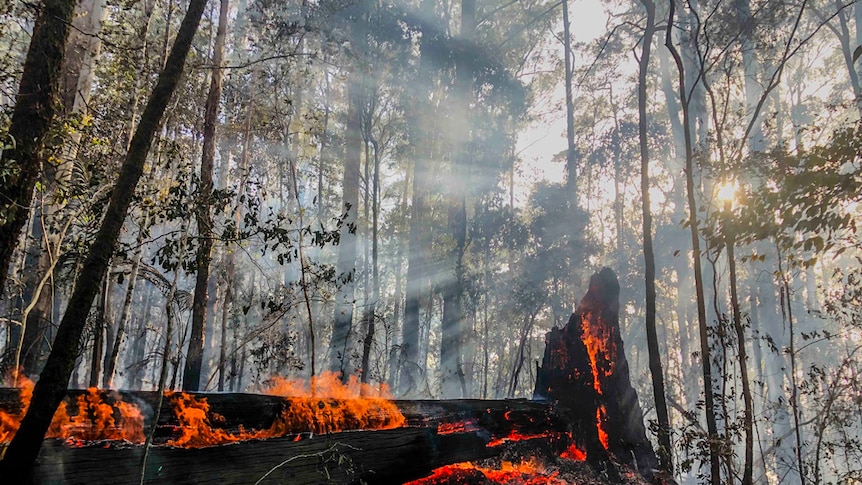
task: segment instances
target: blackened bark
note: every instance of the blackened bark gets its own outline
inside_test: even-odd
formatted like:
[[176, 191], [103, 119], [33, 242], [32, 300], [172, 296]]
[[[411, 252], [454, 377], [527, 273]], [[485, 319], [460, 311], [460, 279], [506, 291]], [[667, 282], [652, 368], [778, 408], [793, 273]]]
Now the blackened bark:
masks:
[[36, 20], [24, 66], [8, 134], [14, 146], [0, 154], [0, 171], [3, 175], [0, 185], [0, 296], [2, 296], [13, 252], [17, 248], [19, 236], [28, 218], [35, 185], [41, 166], [43, 144], [55, 112], [63, 56], [76, 0], [44, 0]]
[[[55, 411], [64, 397], [70, 377], [74, 368], [81, 338], [92, 303], [98, 291], [100, 282], [104, 278], [137, 184], [142, 174], [145, 160], [168, 103], [181, 77], [186, 58], [206, 4], [206, 0], [190, 0], [189, 6], [163, 70], [145, 108], [114, 188], [103, 220], [81, 270], [55, 338], [55, 343], [34, 390], [32, 401], [17, 433], [11, 442], [0, 465], [0, 475], [14, 483], [26, 481], [40, 448]], [[66, 22], [56, 29], [67, 29], [68, 16]]]
[[646, 435], [642, 411], [635, 391], [630, 382], [629, 369], [619, 328], [619, 284], [612, 270], [605, 268], [591, 277], [589, 290], [563, 330], [554, 328], [546, 337], [547, 343], [542, 365], [538, 370], [534, 398], [550, 400], [569, 410], [573, 426], [572, 437], [581, 448], [586, 450], [588, 462], [608, 467], [609, 472], [615, 472], [609, 463], [608, 454], [613, 455], [617, 462], [636, 465], [643, 475], [649, 476], [659, 463]]
[[203, 146], [200, 171], [200, 195], [196, 213], [199, 239], [196, 257], [196, 281], [193, 299], [190, 339], [183, 377], [183, 390], [196, 391], [200, 389], [200, 380], [203, 356], [204, 330], [206, 319], [211, 256], [213, 245], [212, 216], [210, 207], [213, 189], [213, 175], [216, 140], [216, 130], [222, 87], [222, 74], [221, 65], [223, 61], [229, 0], [220, 0], [219, 21], [215, 40], [210, 88], [206, 102], [203, 138]]

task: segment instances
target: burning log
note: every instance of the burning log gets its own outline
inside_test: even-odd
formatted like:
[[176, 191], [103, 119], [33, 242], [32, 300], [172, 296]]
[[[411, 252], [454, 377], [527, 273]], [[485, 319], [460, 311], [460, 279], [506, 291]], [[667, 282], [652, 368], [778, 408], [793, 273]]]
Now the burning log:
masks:
[[552, 330], [547, 336], [543, 364], [538, 370], [534, 398], [548, 400], [564, 408], [572, 417], [574, 440], [585, 448], [588, 461], [595, 463], [606, 462], [610, 456], [620, 463], [636, 466], [645, 477], [651, 475], [658, 462], [647, 436], [637, 395], [630, 382], [629, 369], [619, 329], [619, 284], [612, 270], [605, 268], [591, 277], [589, 290], [564, 328]]
[[[250, 483], [274, 470], [263, 483], [320, 483], [324, 476], [330, 476], [334, 483], [397, 483], [423, 477], [436, 468], [454, 463], [469, 462], [502, 455], [517, 446], [527, 446], [532, 452], [541, 449], [549, 456], [558, 455], [567, 442], [564, 438], [565, 421], [545, 404], [524, 400], [491, 401], [471, 400], [439, 401], [392, 401], [408, 427], [335, 433], [320, 435], [313, 431], [314, 423], [292, 422], [293, 428], [287, 429], [280, 420], [285, 409], [295, 409], [296, 398], [247, 394], [176, 394], [165, 400], [158, 425], [158, 445], [151, 449], [146, 480], [153, 483], [204, 483], [212, 478], [222, 483]], [[111, 483], [138, 482], [140, 474], [141, 445], [127, 441], [102, 440], [94, 442], [52, 439], [45, 442], [34, 473], [34, 483], [101, 483], [109, 476]], [[134, 403], [145, 417], [145, 425], [149, 426], [157, 396], [156, 392], [70, 391], [67, 402], [80, 402], [84, 396], [109, 409], [118, 402]], [[18, 390], [0, 389], [0, 406], [13, 413], [21, 413]], [[334, 405], [334, 409], [351, 405], [345, 401], [320, 398], [320, 402]], [[280, 421], [279, 438], [270, 433]], [[224, 445], [198, 448], [213, 441]]]

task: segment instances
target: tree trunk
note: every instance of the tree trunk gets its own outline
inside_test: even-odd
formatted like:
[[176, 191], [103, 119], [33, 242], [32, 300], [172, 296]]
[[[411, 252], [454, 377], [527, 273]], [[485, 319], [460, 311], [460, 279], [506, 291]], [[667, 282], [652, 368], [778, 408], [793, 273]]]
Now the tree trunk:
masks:
[[653, 390], [658, 421], [658, 456], [661, 468], [671, 475], [673, 468], [669, 418], [667, 407], [663, 373], [656, 326], [656, 309], [655, 260], [652, 235], [652, 217], [650, 203], [649, 149], [647, 123], [647, 78], [653, 37], [655, 32], [655, 5], [652, 0], [641, 0], [647, 14], [647, 21], [642, 41], [642, 52], [640, 60], [638, 83], [639, 137], [641, 161], [641, 185], [643, 237], [643, 251], [645, 267], [645, 322], [650, 369], [653, 385]]
[[[397, 390], [400, 396], [413, 395], [418, 392], [419, 381], [420, 319], [421, 298], [424, 290], [426, 264], [425, 260], [426, 246], [422, 224], [425, 213], [425, 195], [429, 164], [431, 156], [430, 137], [423, 116], [429, 106], [427, 99], [431, 89], [431, 70], [428, 50], [431, 32], [423, 32], [420, 42], [417, 78], [409, 86], [411, 121], [407, 126], [413, 164], [413, 177], [408, 238], [408, 254], [405, 295], [403, 330], [399, 360], [399, 378]], [[430, 0], [422, 0], [420, 7], [423, 16], [433, 23], [434, 15], [434, 2]]]
[[110, 265], [106, 275], [102, 281], [100, 299], [98, 306], [98, 312], [93, 331], [93, 343], [90, 366], [89, 387], [98, 387], [100, 380], [100, 373], [103, 363], [102, 357], [106, 341], [112, 341], [111, 335], [106, 336], [106, 331], [112, 326], [111, 305], [112, 297], [111, 299], [112, 287], [110, 277]]
[[13, 253], [18, 245], [20, 233], [29, 217], [34, 188], [41, 168], [42, 152], [44, 140], [54, 116], [65, 46], [77, 0], [44, 0], [36, 19], [24, 65], [8, 135], [14, 142], [13, 147], [0, 153], [0, 168], [4, 174], [0, 184], [0, 264], [0, 296], [2, 296]]
[[200, 381], [203, 356], [204, 330], [207, 312], [210, 265], [212, 257], [213, 239], [212, 216], [210, 207], [213, 189], [213, 176], [216, 140], [216, 131], [222, 87], [222, 73], [221, 66], [223, 58], [229, 7], [229, 0], [220, 0], [219, 18], [212, 62], [211, 82], [206, 102], [203, 138], [203, 146], [200, 170], [200, 191], [196, 215], [198, 227], [198, 245], [196, 257], [196, 281], [193, 300], [190, 339], [183, 377], [183, 391], [196, 391], [200, 389]]
[[[80, 273], [56, 335], [54, 345], [34, 390], [32, 401], [18, 431], [7, 449], [0, 467], [3, 476], [19, 482], [25, 481], [36, 458], [52, 418], [66, 391], [68, 382], [74, 367], [80, 341], [92, 303], [98, 291], [99, 284], [105, 276], [128, 209], [143, 171], [144, 162], [167, 105], [181, 77], [185, 61], [205, 6], [206, 0], [190, 0], [188, 10], [182, 22], [164, 69], [160, 75], [142, 116], [121, 169], [104, 217]], [[46, 21], [55, 33], [61, 31], [65, 40], [71, 7], [66, 11], [50, 12], [48, 16], [55, 15], [61, 25], [51, 25], [55, 18]], [[56, 56], [46, 55], [59, 47], [52, 44], [44, 47], [35, 57], [46, 59]], [[38, 120], [28, 119], [27, 125], [39, 124]], [[44, 111], [38, 119], [44, 119]]]
[[149, 214], [148, 209], [144, 209], [144, 213], [136, 242], [136, 252], [133, 258], [132, 266], [129, 277], [129, 281], [124, 299], [123, 306], [117, 323], [116, 332], [113, 342], [109, 342], [109, 354], [106, 356], [103, 383], [103, 388], [112, 388], [120, 351], [126, 331], [126, 327], [130, 318], [132, 303], [136, 288], [139, 270], [143, 253], [143, 244], [144, 236], [149, 219]]
[[375, 330], [376, 309], [380, 292], [380, 280], [378, 260], [378, 236], [379, 214], [380, 157], [378, 143], [372, 139], [373, 155], [374, 164], [372, 182], [372, 232], [371, 236], [372, 244], [371, 264], [372, 268], [372, 288], [370, 300], [367, 304], [367, 330], [363, 345], [361, 376], [361, 382], [367, 383], [369, 379], [370, 365], [370, 353], [374, 342]]
[[[36, 304], [24, 319], [23, 335], [25, 352], [22, 363], [24, 372], [28, 375], [34, 376], [38, 374], [50, 343], [48, 332], [53, 323], [54, 303], [53, 268], [60, 253], [60, 247], [65, 231], [56, 226], [64, 224], [58, 220], [59, 211], [66, 204], [55, 195], [59, 186], [69, 181], [82, 133], [76, 130], [71, 133], [67, 149], [63, 151], [59, 165], [48, 164], [43, 167], [46, 188], [41, 191], [42, 196], [36, 198], [31, 233], [37, 252], [27, 251], [25, 267], [36, 268], [24, 282], [23, 304], [35, 299]], [[85, 0], [76, 8], [63, 59], [59, 91], [63, 116], [86, 113], [95, 71], [94, 64], [101, 47], [100, 31], [105, 12], [101, 0]], [[50, 274], [49, 284], [36, 291], [41, 279]]]
[[[683, 108], [683, 120], [685, 143], [685, 175], [688, 204], [688, 224], [690, 228], [692, 244], [692, 257], [694, 272], [701, 354], [705, 400], [705, 407], [708, 435], [707, 439], [710, 461], [710, 484], [717, 485], [721, 483], [719, 440], [717, 430], [711, 364], [708, 326], [701, 263], [701, 254], [697, 218], [697, 209], [695, 197], [692, 139], [692, 122], [690, 118], [685, 73], [682, 60], [672, 41], [672, 29], [666, 29], [665, 44], [675, 61], [679, 75], [678, 89]], [[669, 24], [674, 24], [675, 2], [671, 2], [669, 12]]]
[[[443, 299], [443, 313], [441, 325], [441, 353], [440, 360], [442, 395], [444, 399], [464, 396], [466, 390], [462, 360], [462, 349], [464, 341], [464, 318], [462, 304], [464, 276], [463, 260], [466, 243], [467, 220], [466, 209], [466, 199], [470, 184], [462, 179], [471, 177], [471, 123], [469, 106], [472, 100], [473, 80], [472, 61], [464, 51], [456, 57], [455, 101], [456, 105], [456, 130], [448, 200], [447, 224], [449, 233], [452, 237], [452, 247], [449, 248], [441, 291]], [[461, 15], [460, 38], [468, 46], [474, 41], [476, 27], [476, 0], [461, 0]]]
[[726, 227], [725, 232], [727, 249], [733, 322], [737, 338], [738, 352], [744, 404], [744, 419], [743, 426], [745, 435], [744, 463], [742, 485], [751, 485], [753, 481], [753, 403], [748, 372], [748, 364], [745, 334], [741, 319], [741, 315], [737, 289], [736, 266], [734, 252], [734, 238], [730, 233], [731, 229]]
[[334, 319], [329, 349], [330, 355], [330, 371], [340, 374], [345, 381], [353, 370], [350, 365], [350, 356], [352, 349], [350, 333], [352, 329], [354, 306], [355, 272], [357, 253], [357, 238], [355, 233], [358, 213], [358, 196], [363, 142], [361, 132], [362, 73], [356, 67], [348, 86], [349, 103], [347, 117], [347, 123], [341, 216], [343, 220], [340, 232], [340, 241], [338, 246], [337, 277], [336, 283], [338, 287], [334, 315]]

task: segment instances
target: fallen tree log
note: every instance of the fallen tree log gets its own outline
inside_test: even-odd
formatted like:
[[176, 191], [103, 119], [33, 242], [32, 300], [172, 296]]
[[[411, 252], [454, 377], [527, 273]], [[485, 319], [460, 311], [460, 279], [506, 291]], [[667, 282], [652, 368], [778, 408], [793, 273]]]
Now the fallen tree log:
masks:
[[[466, 424], [468, 429], [484, 432], [491, 439], [505, 437], [514, 431], [524, 435], [562, 431], [566, 430], [565, 418], [546, 403], [521, 399], [495, 400], [463, 399], [459, 400], [397, 400], [391, 401], [405, 418], [407, 426], [435, 428], [442, 425], [456, 428], [458, 424]], [[292, 399], [284, 397], [242, 393], [187, 393], [199, 400], [206, 400], [211, 416], [219, 416], [210, 422], [211, 427], [231, 432], [268, 429], [284, 410], [290, 408]], [[136, 405], [144, 416], [144, 428], [151, 426], [158, 397], [157, 392], [139, 391], [111, 391], [99, 390], [103, 402], [112, 405], [119, 400]], [[177, 436], [179, 424], [171, 399], [163, 399], [156, 433], [157, 443], [163, 443]], [[20, 390], [10, 388], [0, 388], [0, 411], [16, 413], [21, 411]], [[87, 390], [69, 390], [65, 401], [70, 405], [87, 394]], [[309, 427], [299, 425], [287, 431], [286, 436], [312, 432]], [[337, 404], [336, 400], [321, 398], [324, 402]]]
[[[149, 453], [145, 483], [196, 484], [247, 484], [252, 483], [283, 484], [356, 483], [395, 484], [421, 477], [434, 468], [451, 463], [476, 460], [492, 456], [499, 451], [486, 447], [486, 440], [474, 433], [440, 435], [430, 428], [400, 428], [389, 430], [344, 432], [297, 441], [287, 438], [245, 441], [232, 444], [205, 448], [187, 449], [160, 446], [152, 448]], [[71, 447], [63, 444], [62, 440], [46, 440], [34, 470], [33, 482], [43, 484], [87, 484], [110, 483], [115, 484], [138, 483], [140, 479], [143, 447], [130, 445]]]
[[[150, 483], [194, 484], [199, 483], [252, 483], [273, 470], [263, 483], [320, 483], [328, 479], [333, 483], [399, 483], [427, 475], [435, 468], [454, 463], [479, 460], [504, 454], [514, 447], [528, 446], [532, 454], [541, 448], [546, 455], [560, 453], [567, 445], [567, 424], [557, 410], [544, 403], [519, 399], [498, 401], [468, 400], [432, 401], [393, 401], [407, 420], [408, 426], [396, 429], [352, 431], [311, 436], [307, 429], [296, 429], [296, 434], [267, 439], [239, 441], [231, 444], [201, 448], [182, 448], [164, 445], [179, 434], [179, 423], [169, 400], [165, 400], [158, 426], [158, 445], [150, 449], [145, 482]], [[74, 440], [49, 439], [45, 441], [34, 471], [32, 483], [139, 483], [143, 446], [120, 441], [85, 442]], [[221, 415], [223, 419], [213, 420], [212, 425], [229, 432], [252, 428], [266, 429], [292, 401], [288, 398], [248, 394], [214, 394], [196, 393], [196, 398], [208, 400], [211, 413]], [[110, 404], [121, 398], [124, 402], [136, 404], [146, 415], [145, 426], [149, 426], [157, 394], [149, 392], [109, 392], [102, 392], [104, 401]], [[15, 413], [18, 391], [4, 388], [0, 393], [0, 406]], [[67, 402], [73, 402], [88, 391], [69, 391]]]

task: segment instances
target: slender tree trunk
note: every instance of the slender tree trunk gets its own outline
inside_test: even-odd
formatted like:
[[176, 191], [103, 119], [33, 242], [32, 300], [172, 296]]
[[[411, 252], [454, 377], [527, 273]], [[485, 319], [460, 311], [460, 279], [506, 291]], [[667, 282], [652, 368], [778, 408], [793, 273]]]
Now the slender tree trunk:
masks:
[[778, 261], [779, 275], [781, 279], [783, 304], [786, 311], [785, 313], [789, 328], [789, 343], [790, 375], [791, 392], [790, 403], [793, 414], [794, 426], [794, 432], [796, 440], [796, 445], [795, 449], [800, 482], [804, 485], [806, 484], [805, 463], [803, 460], [803, 446], [802, 431], [800, 425], [799, 395], [798, 394], [797, 370], [795, 340], [795, 323], [793, 317], [791, 299], [791, 289], [789, 280], [783, 268], [783, 257], [779, 248], [778, 253]]
[[[110, 198], [106, 212], [80, 273], [56, 335], [54, 345], [34, 390], [32, 401], [18, 431], [8, 447], [0, 466], [0, 474], [16, 483], [25, 481], [36, 458], [55, 411], [65, 395], [68, 382], [75, 365], [78, 347], [92, 303], [98, 291], [99, 284], [105, 276], [128, 209], [143, 171], [144, 162], [163, 115], [182, 74], [186, 58], [206, 4], [206, 0], [190, 0], [189, 6], [167, 61], [144, 111]], [[67, 32], [69, 9], [68, 15], [60, 16], [61, 22], [55, 29]], [[43, 50], [37, 57], [48, 58]]]
[[100, 301], [98, 307], [98, 315], [96, 319], [93, 337], [93, 342], [91, 366], [90, 372], [89, 387], [98, 387], [100, 380], [100, 373], [103, 362], [102, 357], [106, 341], [112, 341], [111, 335], [105, 336], [107, 329], [112, 326], [111, 303], [112, 286], [110, 278], [110, 265], [107, 274], [103, 279], [101, 288]]
[[[702, 364], [708, 437], [707, 436], [710, 461], [710, 484], [715, 485], [721, 484], [720, 459], [720, 446], [716, 421], [709, 341], [709, 337], [701, 262], [701, 254], [697, 220], [697, 212], [694, 183], [692, 141], [691, 130], [692, 124], [689, 118], [688, 102], [683, 62], [672, 41], [672, 29], [666, 29], [665, 44], [675, 61], [679, 76], [678, 89], [683, 108], [683, 120], [685, 143], [685, 174], [688, 205], [688, 223], [691, 233], [693, 266], [694, 270]], [[674, 24], [675, 2], [670, 2], [668, 25]]]
[[[575, 144], [573, 86], [573, 67], [574, 61], [571, 46], [571, 39], [568, 4], [569, 0], [562, 0], [565, 81], [566, 119], [567, 148], [566, 153], [566, 176], [567, 212], [570, 221], [568, 225], [569, 250], [568, 259], [568, 282], [562, 290], [565, 292], [564, 301], [573, 299], [575, 292], [574, 286], [578, 284], [575, 270], [581, 254], [578, 242], [580, 236], [578, 226], [575, 222], [578, 217], [578, 192], [577, 185], [578, 155]], [[568, 287], [568, 293], [565, 287]]]
[[647, 80], [653, 36], [655, 32], [655, 5], [652, 0], [641, 0], [647, 14], [647, 21], [642, 41], [642, 53], [640, 59], [638, 84], [639, 140], [641, 160], [641, 193], [642, 201], [644, 270], [646, 295], [645, 304], [646, 309], [645, 318], [650, 368], [652, 379], [654, 396], [658, 421], [658, 438], [659, 444], [658, 455], [661, 467], [672, 475], [673, 467], [669, 417], [667, 407], [663, 373], [656, 326], [656, 309], [655, 262], [652, 235], [652, 219], [650, 198], [649, 150], [647, 124]]
[[137, 238], [136, 243], [136, 252], [133, 258], [128, 284], [120, 316], [117, 325], [115, 338], [111, 344], [110, 350], [105, 362], [105, 373], [103, 383], [103, 387], [108, 389], [112, 388], [121, 347], [126, 331], [126, 327], [130, 318], [133, 298], [135, 293], [139, 270], [143, 253], [142, 249], [145, 230], [148, 224], [149, 218], [149, 213], [146, 208]]
[[741, 319], [741, 314], [737, 291], [736, 270], [734, 251], [734, 239], [730, 228], [726, 228], [725, 231], [730, 279], [731, 302], [733, 322], [737, 338], [740, 371], [743, 389], [744, 411], [744, 424], [745, 440], [744, 463], [742, 485], [751, 485], [753, 481], [753, 403], [748, 372], [748, 364], [745, 335]]
[[196, 214], [199, 240], [196, 257], [196, 281], [193, 300], [190, 339], [183, 377], [183, 391], [198, 391], [200, 387], [200, 380], [203, 355], [204, 331], [207, 311], [210, 268], [213, 244], [212, 216], [210, 207], [213, 189], [213, 176], [216, 141], [216, 132], [222, 88], [222, 72], [221, 65], [223, 60], [229, 5], [229, 0], [220, 0], [219, 18], [212, 62], [211, 82], [206, 102], [203, 138], [203, 146], [200, 171], [200, 192]]
[[55, 113], [62, 63], [76, 0], [43, 0], [34, 25], [8, 133], [14, 145], [0, 153], [0, 168], [5, 175], [0, 181], [0, 296], [2, 296], [13, 253], [18, 245], [20, 233], [28, 219], [35, 185], [41, 166], [43, 143]]
[[340, 237], [336, 275], [339, 288], [337, 292], [332, 335], [330, 342], [330, 370], [341, 375], [346, 380], [352, 371], [350, 364], [351, 342], [350, 337], [353, 320], [354, 306], [355, 272], [357, 255], [357, 238], [355, 232], [358, 210], [358, 192], [362, 153], [361, 119], [362, 85], [361, 79], [362, 73], [357, 70], [352, 75], [348, 88], [349, 107], [348, 107], [342, 202], [341, 214], [343, 218]]
[[371, 196], [372, 200], [372, 232], [371, 236], [372, 248], [371, 260], [372, 272], [372, 289], [370, 299], [367, 304], [367, 330], [363, 345], [361, 376], [361, 382], [367, 383], [369, 379], [370, 363], [370, 353], [373, 345], [375, 330], [376, 309], [380, 290], [380, 282], [378, 262], [378, 238], [379, 208], [378, 204], [379, 196], [379, 180], [380, 158], [377, 142], [372, 139], [373, 155], [374, 164]]

